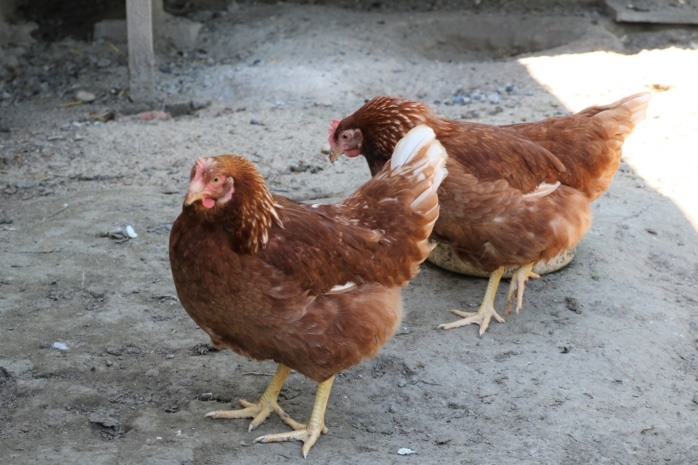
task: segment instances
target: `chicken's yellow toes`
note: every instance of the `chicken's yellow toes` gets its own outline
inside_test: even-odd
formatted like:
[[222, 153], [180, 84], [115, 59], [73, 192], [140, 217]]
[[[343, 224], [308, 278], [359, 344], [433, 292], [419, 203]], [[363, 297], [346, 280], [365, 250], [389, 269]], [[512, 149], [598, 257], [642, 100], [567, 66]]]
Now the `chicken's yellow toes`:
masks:
[[305, 428], [305, 424], [300, 423], [292, 419], [279, 405], [277, 401], [279, 393], [286, 379], [290, 373], [291, 369], [283, 364], [279, 364], [275, 373], [267, 388], [257, 403], [251, 403], [242, 399], [239, 402], [243, 409], [235, 410], [220, 410], [210, 412], [204, 416], [216, 419], [230, 419], [251, 418], [253, 419], [249, 426], [248, 431], [252, 431], [264, 422], [272, 412], [276, 412], [284, 423], [296, 430]]
[[498, 323], [503, 323], [506, 321], [493, 309], [487, 311], [481, 310], [477, 312], [465, 312], [457, 310], [452, 310], [451, 313], [462, 318], [462, 319], [454, 321], [450, 323], [438, 325], [438, 329], [442, 329], [446, 330], [468, 325], [473, 324], [480, 325], [479, 334], [481, 337], [486, 331], [492, 318], [494, 318]]
[[305, 425], [294, 420], [276, 403], [271, 404], [264, 402], [260, 402], [253, 404], [244, 400], [239, 400], [240, 404], [245, 408], [237, 410], [220, 410], [210, 412], [204, 416], [216, 419], [229, 419], [254, 418], [248, 427], [248, 431], [254, 430], [266, 420], [272, 412], [276, 412], [282, 421], [294, 429], [303, 429]]
[[303, 428], [289, 432], [283, 433], [269, 434], [259, 437], [254, 440], [255, 443], [260, 442], [264, 443], [275, 442], [281, 442], [297, 440], [302, 441], [304, 444], [302, 449], [303, 457], [306, 458], [309, 452], [321, 434], [326, 434], [327, 430], [324, 424], [321, 426], [311, 424]]

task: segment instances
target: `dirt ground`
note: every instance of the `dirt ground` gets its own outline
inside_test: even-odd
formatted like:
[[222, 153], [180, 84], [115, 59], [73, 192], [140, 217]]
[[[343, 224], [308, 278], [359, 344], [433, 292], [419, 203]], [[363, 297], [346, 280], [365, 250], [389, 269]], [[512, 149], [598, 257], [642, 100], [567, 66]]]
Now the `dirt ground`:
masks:
[[[487, 281], [448, 272], [428, 263], [404, 292], [405, 316], [400, 330], [376, 358], [341, 373], [335, 383], [325, 419], [329, 430], [311, 451], [306, 463], [432, 464], [690, 464], [698, 455], [698, 190], [694, 181], [698, 171], [698, 33], [695, 28], [614, 24], [594, 2], [484, 2], [437, 2], [433, 9], [416, 2], [342, 2], [265, 4], [181, 11], [203, 24], [195, 50], [159, 49], [157, 82], [163, 101], [150, 106], [128, 102], [125, 43], [71, 39], [11, 45], [3, 51], [6, 66], [0, 88], [0, 455], [6, 464], [209, 464], [302, 462], [299, 443], [252, 444], [257, 435], [288, 430], [274, 415], [252, 433], [246, 420], [210, 420], [204, 413], [237, 404], [237, 399], [257, 400], [274, 371], [273, 362], [252, 362], [230, 352], [210, 351], [206, 334], [191, 321], [175, 298], [167, 254], [169, 228], [180, 210], [191, 166], [197, 156], [233, 152], [250, 157], [259, 167], [273, 191], [302, 201], [342, 198], [370, 176], [363, 159], [328, 161], [326, 137], [330, 119], [347, 115], [376, 94], [395, 94], [421, 99], [445, 116], [492, 123], [529, 121], [605, 103], [642, 90], [654, 92], [647, 118], [626, 143], [623, 163], [609, 191], [593, 205], [595, 222], [569, 267], [528, 284], [523, 311], [477, 337], [477, 325], [443, 332], [436, 325], [455, 319], [448, 310], [478, 306]], [[314, 383], [293, 373], [281, 394], [281, 404], [299, 421], [308, 417], [314, 399]], [[94, 102], [71, 106], [79, 89], [95, 94]], [[140, 111], [168, 110], [168, 118], [144, 120]], [[131, 238], [123, 232], [129, 224], [138, 236]], [[496, 302], [502, 307], [505, 284]]]

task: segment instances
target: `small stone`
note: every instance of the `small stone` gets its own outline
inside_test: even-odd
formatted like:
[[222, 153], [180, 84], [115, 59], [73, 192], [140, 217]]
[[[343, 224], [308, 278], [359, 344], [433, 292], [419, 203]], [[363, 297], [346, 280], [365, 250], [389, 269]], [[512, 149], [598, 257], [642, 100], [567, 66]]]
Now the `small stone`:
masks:
[[105, 350], [108, 354], [116, 356], [120, 356], [122, 353], [122, 348], [117, 346], [110, 346], [105, 349]]
[[578, 300], [577, 299], [573, 297], [568, 296], [566, 297], [565, 298], [565, 303], [567, 308], [572, 311], [578, 314], [582, 314], [582, 307]]
[[135, 238], [138, 236], [134, 229], [131, 225], [126, 225], [125, 227], [125, 231], [126, 235], [130, 238]]
[[413, 449], [405, 448], [401, 448], [397, 450], [398, 455], [410, 455], [415, 454], [415, 451], [411, 450]]
[[87, 103], [94, 101], [96, 98], [95, 94], [92, 93], [87, 91], [82, 90], [78, 90], [75, 95], [76, 99], [82, 102]]
[[93, 298], [98, 299], [102, 299], [104, 298], [106, 294], [106, 290], [105, 288], [97, 287], [88, 287], [87, 291]]
[[209, 107], [211, 104], [211, 100], [209, 99], [198, 98], [197, 100], [196, 98], [191, 101], [191, 106], [194, 111], [196, 111]]
[[55, 342], [52, 344], [52, 348], [62, 351], [67, 351], [68, 349], [68, 345], [62, 342]]
[[173, 117], [177, 117], [192, 114], [193, 110], [191, 101], [187, 101], [183, 102], [176, 102], [170, 103], [165, 106], [165, 111]]
[[102, 58], [97, 61], [96, 66], [98, 68], [106, 68], [110, 66], [112, 61], [107, 58]]
[[9, 68], [18, 68], [20, 63], [18, 57], [8, 54], [3, 59], [3, 63], [4, 67]]
[[488, 101], [492, 104], [493, 104], [497, 105], [501, 103], [501, 100], [499, 94], [495, 93], [488, 95]]
[[689, 323], [689, 327], [694, 331], [698, 331], [698, 317], [693, 317], [690, 321]]

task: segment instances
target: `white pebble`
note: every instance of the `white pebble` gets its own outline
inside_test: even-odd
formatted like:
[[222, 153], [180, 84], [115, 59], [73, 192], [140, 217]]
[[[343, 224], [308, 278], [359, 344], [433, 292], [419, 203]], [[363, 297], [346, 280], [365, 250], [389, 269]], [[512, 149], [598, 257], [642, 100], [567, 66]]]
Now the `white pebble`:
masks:
[[81, 90], [80, 90], [76, 92], [75, 97], [78, 100], [82, 102], [88, 103], [94, 101], [96, 98], [95, 94], [92, 93], [87, 91]]
[[415, 454], [415, 451], [412, 450], [408, 448], [401, 448], [397, 450], [398, 455], [410, 455]]
[[54, 342], [52, 346], [55, 349], [62, 351], [67, 351], [68, 349], [68, 345], [62, 342]]
[[137, 234], [134, 229], [131, 225], [126, 225], [125, 228], [125, 232], [129, 238], [136, 238], [137, 236]]

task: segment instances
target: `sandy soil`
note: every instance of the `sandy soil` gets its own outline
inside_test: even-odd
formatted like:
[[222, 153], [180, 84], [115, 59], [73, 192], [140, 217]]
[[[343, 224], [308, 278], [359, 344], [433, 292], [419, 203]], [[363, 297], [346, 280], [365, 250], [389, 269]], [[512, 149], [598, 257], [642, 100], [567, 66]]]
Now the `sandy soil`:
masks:
[[[168, 229], [179, 211], [191, 166], [196, 157], [234, 151], [252, 158], [275, 192], [305, 201], [342, 198], [369, 176], [363, 159], [344, 159], [330, 165], [325, 150], [328, 121], [349, 114], [375, 94], [396, 94], [424, 100], [445, 116], [494, 123], [509, 123], [566, 113], [648, 89], [654, 93], [647, 118], [627, 142], [623, 164], [609, 191], [594, 204], [595, 223], [569, 267], [529, 283], [523, 310], [478, 338], [476, 326], [441, 332], [436, 325], [453, 320], [448, 309], [477, 307], [487, 281], [453, 274], [428, 264], [404, 292], [405, 317], [400, 330], [377, 357], [339, 375], [325, 416], [329, 431], [310, 452], [307, 463], [618, 464], [689, 464], [698, 456], [698, 189], [696, 185], [698, 34], [689, 28], [616, 26], [588, 2], [533, 2], [536, 8], [498, 1], [458, 8], [452, 1], [430, 10], [405, 1], [402, 8], [370, 8], [371, 2], [346, 2], [355, 8], [283, 4], [188, 12], [204, 25], [195, 51], [161, 50], [158, 57], [161, 103], [149, 106], [128, 103], [125, 44], [63, 40], [3, 50], [17, 57], [1, 86], [0, 145], [0, 455], [7, 464], [207, 464], [300, 462], [300, 443], [252, 444], [257, 435], [288, 429], [274, 416], [252, 433], [246, 421], [204, 419], [205, 412], [259, 397], [274, 370], [273, 362], [255, 363], [229, 352], [210, 352], [206, 335], [189, 319], [175, 297], [167, 256]], [[294, 373], [281, 394], [282, 404], [293, 417], [307, 419], [314, 397], [314, 383]], [[77, 89], [95, 93], [94, 103], [70, 106]], [[165, 109], [170, 117], [143, 121], [138, 112]], [[120, 231], [131, 224], [138, 236], [129, 239]]]

